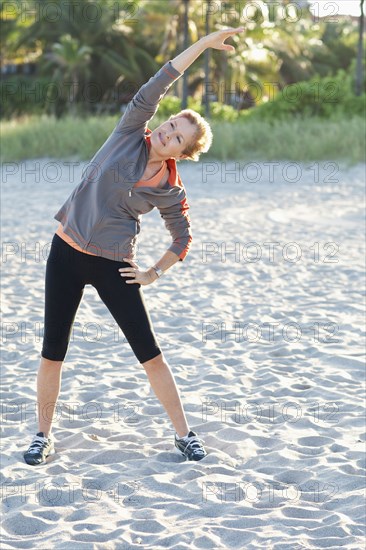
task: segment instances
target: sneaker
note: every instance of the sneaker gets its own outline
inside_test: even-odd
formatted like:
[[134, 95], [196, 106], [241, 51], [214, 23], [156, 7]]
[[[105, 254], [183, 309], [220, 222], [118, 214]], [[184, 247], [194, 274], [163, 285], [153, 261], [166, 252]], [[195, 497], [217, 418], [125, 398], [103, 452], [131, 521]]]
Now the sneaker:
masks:
[[189, 460], [194, 461], [198, 461], [204, 458], [207, 454], [206, 450], [204, 449], [202, 440], [198, 437], [196, 433], [191, 430], [186, 437], [182, 438], [178, 438], [176, 433], [175, 436], [175, 446], [179, 452]]
[[36, 465], [44, 463], [47, 457], [55, 452], [53, 440], [49, 437], [46, 437], [43, 432], [39, 432], [34, 437], [31, 444], [29, 448], [23, 455], [25, 462], [30, 465]]

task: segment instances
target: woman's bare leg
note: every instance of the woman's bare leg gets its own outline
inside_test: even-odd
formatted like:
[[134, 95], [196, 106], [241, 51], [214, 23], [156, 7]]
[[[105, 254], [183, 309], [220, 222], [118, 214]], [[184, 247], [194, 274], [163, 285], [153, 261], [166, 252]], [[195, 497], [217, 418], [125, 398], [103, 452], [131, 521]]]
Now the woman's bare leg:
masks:
[[142, 364], [146, 372], [152, 388], [155, 394], [165, 409], [172, 422], [178, 436], [182, 437], [188, 433], [189, 429], [174, 377], [169, 366], [165, 360], [162, 353], [158, 356]]
[[[189, 429], [177, 387], [172, 373], [162, 354], [161, 354], [151, 360], [143, 363], [146, 372], [150, 383], [156, 396], [159, 400], [168, 414], [179, 437], [186, 435]], [[61, 385], [62, 361], [54, 361], [46, 359], [42, 356], [37, 378], [37, 399], [38, 407], [39, 431], [44, 432], [47, 437], [50, 433], [52, 428], [52, 421]]]
[[37, 377], [37, 393], [38, 415], [38, 420], [39, 432], [44, 432], [45, 436], [50, 436], [52, 422], [55, 409], [60, 390], [62, 366], [63, 361], [53, 361], [42, 357]]

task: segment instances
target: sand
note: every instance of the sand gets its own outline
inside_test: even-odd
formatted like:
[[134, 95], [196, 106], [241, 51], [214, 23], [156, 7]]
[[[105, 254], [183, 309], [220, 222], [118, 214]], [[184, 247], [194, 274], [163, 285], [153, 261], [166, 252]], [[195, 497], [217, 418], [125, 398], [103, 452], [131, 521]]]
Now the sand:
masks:
[[[359, 549], [364, 547], [365, 440], [363, 334], [364, 288], [363, 206], [364, 164], [348, 168], [332, 163], [243, 163], [206, 161], [180, 164], [180, 172], [188, 194], [194, 239], [190, 255], [155, 284], [143, 289], [159, 342], [176, 377], [190, 426], [204, 441], [209, 454], [200, 462], [186, 462], [173, 448], [173, 426], [152, 391], [144, 371], [93, 287], [87, 285], [76, 319], [63, 370], [62, 388], [53, 430], [56, 452], [42, 467], [26, 466], [21, 456], [37, 430], [35, 410], [36, 379], [42, 342], [45, 264], [57, 222], [52, 217], [78, 182], [84, 163], [46, 159], [2, 166], [2, 344], [3, 350], [2, 475], [2, 550], [21, 548], [69, 550], [119, 550], [143, 548], [206, 549]], [[157, 210], [144, 216], [139, 247], [139, 265], [146, 268], [161, 257], [171, 241]]]

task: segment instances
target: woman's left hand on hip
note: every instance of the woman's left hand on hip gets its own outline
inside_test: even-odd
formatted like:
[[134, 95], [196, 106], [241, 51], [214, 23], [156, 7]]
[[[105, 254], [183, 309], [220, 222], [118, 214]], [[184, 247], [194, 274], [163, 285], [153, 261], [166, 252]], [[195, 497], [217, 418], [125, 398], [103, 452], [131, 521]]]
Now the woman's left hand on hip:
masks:
[[[131, 267], [119, 268], [120, 275], [123, 277], [126, 277], [126, 283], [131, 284], [138, 283], [142, 285], [147, 285], [152, 283], [153, 281], [150, 274], [146, 271], [140, 270], [137, 264], [133, 261], [127, 258], [124, 258], [124, 261], [129, 263]], [[132, 277], [128, 280], [127, 277]]]

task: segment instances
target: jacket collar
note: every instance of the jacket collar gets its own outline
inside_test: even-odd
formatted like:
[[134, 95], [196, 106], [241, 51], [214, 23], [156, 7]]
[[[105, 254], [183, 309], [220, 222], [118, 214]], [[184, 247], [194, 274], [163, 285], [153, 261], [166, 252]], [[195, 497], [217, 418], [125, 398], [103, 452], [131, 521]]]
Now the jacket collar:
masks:
[[[172, 186], [184, 187], [180, 177], [178, 173], [176, 160], [174, 158], [170, 158], [166, 160], [169, 172], [168, 183]], [[147, 128], [144, 135], [145, 141], [147, 145], [148, 151], [149, 152], [151, 147], [150, 136], [152, 132], [149, 128]]]

